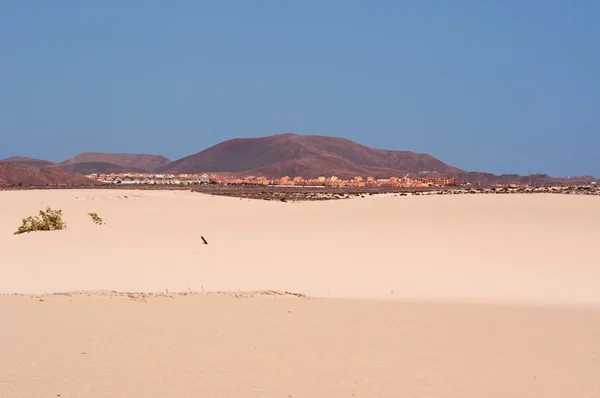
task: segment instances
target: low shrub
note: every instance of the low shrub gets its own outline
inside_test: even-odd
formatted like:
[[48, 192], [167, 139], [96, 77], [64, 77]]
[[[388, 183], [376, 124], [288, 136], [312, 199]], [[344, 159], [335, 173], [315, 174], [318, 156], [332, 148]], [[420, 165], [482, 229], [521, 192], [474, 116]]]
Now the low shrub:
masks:
[[39, 215], [32, 218], [32, 216], [22, 219], [22, 224], [14, 234], [14, 235], [38, 231], [49, 231], [66, 229], [66, 224], [62, 219], [62, 210], [54, 210], [49, 207], [45, 210], [47, 211], [40, 210]]
[[97, 213], [88, 213], [88, 215], [92, 218], [93, 222], [99, 225], [102, 225], [103, 223], [103, 219], [98, 216]]

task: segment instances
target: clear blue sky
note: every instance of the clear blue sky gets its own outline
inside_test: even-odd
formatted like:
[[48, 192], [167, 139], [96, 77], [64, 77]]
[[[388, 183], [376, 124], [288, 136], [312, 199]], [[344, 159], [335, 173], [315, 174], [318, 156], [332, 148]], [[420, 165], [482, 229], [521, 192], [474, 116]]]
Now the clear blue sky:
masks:
[[82, 151], [159, 153], [173, 159], [194, 153], [228, 138], [261, 136], [284, 132], [341, 136], [375, 147], [426, 152], [463, 169], [501, 173], [545, 172], [559, 176], [590, 174], [600, 177], [600, 1], [487, 0], [295, 1], [230, 0], [208, 1], [106, 0], [102, 1], [60, 0], [0, 0], [0, 158], [21, 155], [60, 161]]

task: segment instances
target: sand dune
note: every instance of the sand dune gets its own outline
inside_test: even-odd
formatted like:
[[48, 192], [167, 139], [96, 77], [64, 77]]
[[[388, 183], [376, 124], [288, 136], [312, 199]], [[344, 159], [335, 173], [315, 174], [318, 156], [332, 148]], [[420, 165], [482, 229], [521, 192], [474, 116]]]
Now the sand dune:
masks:
[[[0, 293], [35, 293], [105, 289], [121, 291], [225, 291], [273, 289], [291, 291], [319, 297], [401, 300], [441, 300], [510, 303], [599, 305], [600, 297], [596, 282], [600, 277], [596, 244], [600, 239], [600, 209], [598, 198], [539, 195], [440, 197], [399, 197], [387, 196], [318, 203], [278, 203], [209, 196], [188, 192], [64, 190], [60, 191], [22, 191], [0, 193], [0, 241], [5, 265], [0, 269]], [[13, 236], [21, 218], [48, 206], [63, 210], [69, 228], [64, 231]], [[107, 224], [99, 227], [91, 222], [88, 212], [97, 212]], [[208, 239], [208, 245], [202, 244], [201, 235]]]
[[[184, 192], [62, 190], [0, 192], [0, 294], [0, 315], [4, 327], [0, 328], [0, 397], [198, 396], [203, 397], [583, 397], [600, 395], [600, 343], [597, 337], [600, 333], [600, 264], [595, 246], [600, 239], [600, 208], [597, 197], [548, 195], [394, 197], [380, 196], [328, 202], [282, 203], [243, 200]], [[68, 230], [13, 236], [21, 218], [48, 206], [63, 210]], [[285, 291], [305, 294], [306, 298], [286, 295], [245, 293], [259, 290]], [[87, 215], [96, 211], [107, 223], [96, 226]], [[109, 291], [146, 293], [122, 294]]]
[[37, 298], [7, 296], [0, 299], [4, 327], [0, 329], [0, 338], [3, 343], [0, 364], [0, 397], [166, 397], [486, 397], [590, 397], [599, 395], [600, 312], [587, 309], [550, 309], [448, 304], [416, 304], [392, 302], [260, 297], [235, 299], [229, 296], [190, 296], [160, 297], [141, 302], [122, 296], [57, 296]]

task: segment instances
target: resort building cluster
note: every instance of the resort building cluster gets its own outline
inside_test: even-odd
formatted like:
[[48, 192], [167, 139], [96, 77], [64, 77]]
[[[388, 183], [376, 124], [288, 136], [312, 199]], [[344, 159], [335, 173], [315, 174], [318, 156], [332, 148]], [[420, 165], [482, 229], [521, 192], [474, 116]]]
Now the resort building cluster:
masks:
[[459, 180], [452, 178], [426, 177], [420, 178], [413, 178], [409, 176], [384, 178], [378, 178], [371, 176], [366, 177], [358, 176], [351, 179], [344, 179], [333, 176], [327, 177], [323, 176], [313, 179], [306, 179], [300, 176], [292, 177], [286, 176], [279, 178], [271, 178], [251, 176], [243, 177], [222, 176], [214, 174], [160, 174], [126, 173], [113, 174], [95, 173], [86, 177], [99, 182], [111, 184], [136, 184], [159, 185], [192, 185], [196, 184], [247, 185], [290, 186], [319, 186], [342, 187], [421, 187], [434, 186], [438, 187], [449, 186], [456, 186], [462, 184]]

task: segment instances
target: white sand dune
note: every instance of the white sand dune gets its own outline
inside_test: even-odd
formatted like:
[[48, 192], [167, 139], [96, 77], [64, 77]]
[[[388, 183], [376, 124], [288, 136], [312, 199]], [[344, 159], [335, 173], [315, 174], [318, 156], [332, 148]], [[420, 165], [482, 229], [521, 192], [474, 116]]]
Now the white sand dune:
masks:
[[226, 296], [157, 298], [141, 302], [122, 297], [96, 296], [58, 296], [37, 298], [7, 296], [0, 298], [3, 326], [0, 330], [2, 349], [0, 360], [0, 397], [171, 397], [476, 397], [593, 397], [599, 395], [600, 311], [574, 308], [526, 308], [486, 305], [434, 304], [269, 297], [238, 299]]
[[[536, 195], [488, 195], [412, 197], [379, 196], [340, 201], [296, 203], [253, 201], [169, 191], [60, 190], [0, 192], [0, 294], [0, 342], [0, 397], [162, 397], [167, 396], [244, 397], [600, 397], [600, 288], [600, 263], [597, 246], [600, 241], [600, 198], [588, 196]], [[68, 230], [12, 236], [22, 218], [48, 206], [63, 210]], [[311, 298], [244, 293], [218, 294], [177, 294], [173, 292], [249, 292], [260, 290], [299, 292]], [[159, 292], [155, 294], [86, 293], [59, 295], [51, 293], [83, 291]], [[107, 223], [96, 226], [87, 215], [96, 211]]]
[[[413, 197], [382, 196], [341, 201], [289, 203], [244, 200], [173, 191], [61, 190], [0, 192], [0, 243], [3, 265], [0, 269], [0, 293], [37, 293], [86, 290], [150, 291], [228, 291], [269, 289], [290, 291], [321, 297], [402, 300], [442, 300], [508, 303], [600, 305], [600, 270], [597, 246], [600, 241], [600, 201], [599, 197], [548, 195], [492, 195]], [[68, 230], [13, 236], [21, 218], [49, 205], [63, 210]], [[99, 227], [90, 221], [88, 212], [97, 212], [107, 224]], [[208, 245], [202, 244], [201, 235], [207, 239]]]

